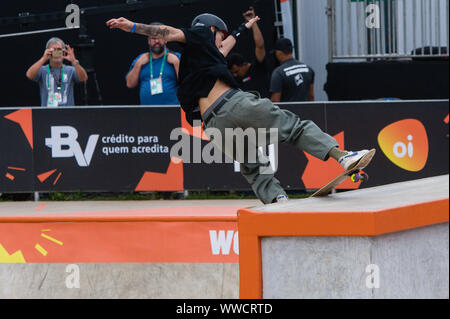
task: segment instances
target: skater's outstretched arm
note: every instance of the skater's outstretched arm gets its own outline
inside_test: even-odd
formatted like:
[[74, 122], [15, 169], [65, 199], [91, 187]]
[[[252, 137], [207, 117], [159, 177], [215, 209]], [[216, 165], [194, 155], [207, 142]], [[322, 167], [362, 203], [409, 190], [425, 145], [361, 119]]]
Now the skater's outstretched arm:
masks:
[[106, 22], [106, 25], [111, 29], [120, 29], [127, 32], [131, 32], [136, 33], [142, 35], [149, 36], [157, 38], [162, 39], [168, 42], [177, 42], [186, 43], [186, 39], [183, 30], [164, 25], [150, 25], [135, 23], [122, 17], [116, 19], [112, 19]]

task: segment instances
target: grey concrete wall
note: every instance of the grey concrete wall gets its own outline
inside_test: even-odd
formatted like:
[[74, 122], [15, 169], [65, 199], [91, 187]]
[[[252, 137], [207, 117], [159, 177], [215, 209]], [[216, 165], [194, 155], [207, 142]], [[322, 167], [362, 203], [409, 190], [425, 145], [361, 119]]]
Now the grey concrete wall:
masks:
[[[262, 239], [263, 298], [449, 298], [449, 223], [435, 225], [374, 237], [270, 237]], [[365, 268], [373, 264], [377, 265], [379, 270], [379, 288], [367, 288], [366, 279], [372, 275]]]
[[313, 68], [315, 72], [315, 78], [314, 89], [316, 101], [327, 101], [328, 97], [323, 87], [327, 80], [326, 64], [328, 63], [328, 29], [327, 18], [325, 11], [327, 4], [326, 0], [305, 0], [297, 1], [297, 20], [298, 33], [296, 41], [299, 53], [298, 59]]
[[79, 288], [67, 288], [66, 280], [72, 287], [75, 272], [70, 269], [66, 273], [67, 264], [0, 264], [0, 298], [165, 298], [169, 299], [174, 298], [186, 299], [197, 298], [239, 298], [239, 273], [238, 264], [200, 263], [149, 263], [145, 264], [117, 263], [92, 263], [76, 264], [79, 268]]

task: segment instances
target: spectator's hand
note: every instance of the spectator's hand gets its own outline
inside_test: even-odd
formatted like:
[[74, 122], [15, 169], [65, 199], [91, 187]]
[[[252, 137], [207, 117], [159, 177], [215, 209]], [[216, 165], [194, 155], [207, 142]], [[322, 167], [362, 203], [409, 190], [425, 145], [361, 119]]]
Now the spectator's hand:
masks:
[[51, 57], [54, 50], [53, 48], [48, 48], [50, 49], [46, 49], [42, 57], [42, 58], [44, 61], [44, 63], [48, 61]]
[[134, 24], [133, 22], [129, 20], [122, 17], [117, 19], [112, 19], [106, 22], [106, 25], [111, 29], [120, 29], [127, 32], [130, 32]]
[[260, 21], [260, 18], [257, 16], [253, 18], [248, 21], [245, 25], [245, 26], [247, 29], [251, 29], [254, 24], [258, 21]]
[[75, 63], [76, 61], [75, 55], [74, 53], [74, 49], [72, 48], [68, 45], [66, 45], [66, 49], [62, 50], [67, 54], [62, 57], [72, 63]]
[[249, 21], [254, 18], [256, 17], [255, 12], [253, 7], [249, 7], [249, 10], [244, 13], [243, 14], [244, 18], [248, 21]]
[[143, 54], [139, 57], [139, 58], [136, 63], [140, 65], [141, 66], [146, 64], [149, 63], [150, 59], [149, 53], [148, 52]]
[[169, 52], [167, 55], [167, 62], [170, 64], [174, 65], [178, 63], [179, 63], [179, 58], [173, 53]]

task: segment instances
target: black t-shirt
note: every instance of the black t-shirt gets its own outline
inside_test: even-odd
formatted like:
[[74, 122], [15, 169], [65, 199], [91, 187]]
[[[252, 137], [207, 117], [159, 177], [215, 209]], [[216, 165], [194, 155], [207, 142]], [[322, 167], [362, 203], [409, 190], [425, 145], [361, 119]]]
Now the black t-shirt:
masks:
[[314, 83], [314, 71], [307, 65], [294, 59], [290, 59], [278, 67], [273, 71], [271, 79], [270, 92], [281, 92], [281, 102], [300, 101], [307, 101], [308, 99], [309, 86]]
[[262, 62], [260, 62], [255, 58], [252, 62], [247, 74], [240, 82], [238, 80], [239, 88], [244, 91], [255, 91], [259, 92], [262, 98], [266, 98], [270, 97], [269, 88], [271, 67], [266, 56]]
[[226, 59], [216, 46], [215, 42], [214, 35], [209, 28], [202, 26], [182, 29], [186, 38], [186, 42], [183, 46], [183, 53], [180, 60], [179, 79], [179, 87], [177, 95], [182, 107], [186, 114], [186, 119], [192, 125], [193, 119], [201, 119], [198, 107], [198, 100], [203, 97], [207, 97], [218, 78], [233, 88], [238, 88], [237, 84], [227, 66]]

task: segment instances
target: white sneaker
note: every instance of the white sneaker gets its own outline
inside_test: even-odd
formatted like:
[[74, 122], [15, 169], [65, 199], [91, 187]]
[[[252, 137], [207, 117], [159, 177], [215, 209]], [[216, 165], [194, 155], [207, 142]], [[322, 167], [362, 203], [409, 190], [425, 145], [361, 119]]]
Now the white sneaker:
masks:
[[289, 200], [289, 198], [285, 195], [278, 195], [276, 198], [276, 202], [285, 202]]
[[352, 168], [357, 165], [360, 159], [370, 151], [368, 150], [360, 150], [362, 151], [354, 152], [350, 152], [346, 155], [342, 157], [338, 160], [338, 163], [346, 170], [348, 170]]

